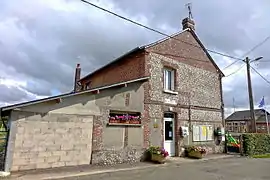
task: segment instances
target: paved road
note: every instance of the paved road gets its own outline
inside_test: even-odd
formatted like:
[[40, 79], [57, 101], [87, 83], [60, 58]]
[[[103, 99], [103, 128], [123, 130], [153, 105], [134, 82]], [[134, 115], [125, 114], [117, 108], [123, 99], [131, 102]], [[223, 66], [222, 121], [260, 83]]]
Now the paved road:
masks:
[[173, 180], [177, 180], [181, 179], [186, 180], [194, 180], [199, 178], [201, 180], [270, 180], [270, 159], [259, 159], [237, 158], [221, 159], [217, 160], [203, 161], [196, 163], [191, 163], [173, 164], [166, 166], [156, 166], [156, 167], [139, 170], [109, 173], [87, 176], [67, 178], [61, 180], [108, 180], [106, 179], [115, 180]]

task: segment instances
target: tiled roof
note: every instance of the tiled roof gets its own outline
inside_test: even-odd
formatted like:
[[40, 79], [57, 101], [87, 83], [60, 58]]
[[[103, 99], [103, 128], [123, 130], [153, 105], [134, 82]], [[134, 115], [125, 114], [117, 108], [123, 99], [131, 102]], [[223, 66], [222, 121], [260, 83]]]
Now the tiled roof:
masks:
[[[251, 119], [250, 116], [250, 110], [245, 110], [243, 111], [237, 111], [235, 112], [225, 119], [225, 120], [230, 121], [237, 120], [241, 121], [239, 120], [247, 120]], [[262, 109], [256, 109], [255, 112], [255, 116], [265, 116], [265, 111]], [[267, 114], [269, 115], [268, 111]]]

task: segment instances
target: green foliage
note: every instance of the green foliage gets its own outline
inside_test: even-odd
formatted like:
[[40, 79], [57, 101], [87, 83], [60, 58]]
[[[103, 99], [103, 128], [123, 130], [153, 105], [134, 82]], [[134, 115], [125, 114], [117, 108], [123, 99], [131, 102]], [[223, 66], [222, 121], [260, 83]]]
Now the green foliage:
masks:
[[6, 135], [7, 133], [5, 132], [6, 130], [4, 126], [3, 121], [6, 123], [7, 121], [7, 117], [2, 117], [2, 120], [0, 116], [0, 154], [3, 150], [4, 152]]
[[270, 154], [261, 154], [257, 155], [254, 155], [251, 157], [256, 158], [270, 158]]
[[194, 152], [199, 152], [203, 154], [207, 153], [206, 152], [206, 149], [200, 146], [190, 145], [191, 146], [187, 146], [186, 145], [185, 150], [187, 153]]
[[270, 135], [266, 134], [248, 133], [249, 134], [244, 134], [242, 135], [243, 139], [243, 150], [245, 155], [251, 156], [261, 154], [265, 154], [270, 153]]
[[154, 154], [161, 155], [165, 157], [167, 157], [169, 155], [167, 151], [164, 149], [160, 147], [152, 146], [151, 146], [146, 150], [150, 153], [148, 154], [152, 154], [150, 155]]

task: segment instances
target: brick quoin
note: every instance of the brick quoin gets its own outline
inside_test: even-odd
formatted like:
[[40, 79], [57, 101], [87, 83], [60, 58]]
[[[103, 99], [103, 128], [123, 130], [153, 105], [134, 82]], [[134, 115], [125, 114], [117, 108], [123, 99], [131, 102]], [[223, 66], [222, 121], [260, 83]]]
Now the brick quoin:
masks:
[[93, 135], [92, 139], [93, 143], [92, 150], [95, 151], [101, 150], [102, 146], [102, 138], [103, 128], [101, 118], [103, 117], [95, 117], [93, 123], [94, 121], [93, 128]]

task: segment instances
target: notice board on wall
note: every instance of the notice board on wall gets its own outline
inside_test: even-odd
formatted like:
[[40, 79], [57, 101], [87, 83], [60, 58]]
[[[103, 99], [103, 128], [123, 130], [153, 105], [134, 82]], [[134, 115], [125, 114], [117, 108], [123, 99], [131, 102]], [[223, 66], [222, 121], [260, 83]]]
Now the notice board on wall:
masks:
[[193, 137], [193, 141], [212, 141], [213, 139], [213, 126], [209, 125], [193, 125], [193, 131], [192, 133]]

